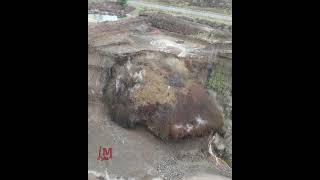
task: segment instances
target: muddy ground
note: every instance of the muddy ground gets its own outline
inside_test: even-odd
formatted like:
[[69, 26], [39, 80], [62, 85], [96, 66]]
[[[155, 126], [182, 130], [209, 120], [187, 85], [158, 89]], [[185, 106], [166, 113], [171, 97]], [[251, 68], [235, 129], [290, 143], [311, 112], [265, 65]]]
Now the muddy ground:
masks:
[[[177, 179], [190, 178], [195, 175], [200, 175], [192, 178], [198, 179], [201, 178], [214, 179], [212, 175], [220, 175], [225, 177], [232, 178], [231, 169], [221, 167], [213, 160], [209, 158], [208, 149], [208, 137], [194, 138], [188, 138], [176, 141], [170, 140], [164, 141], [151, 133], [144, 127], [138, 127], [131, 129], [123, 128], [111, 120], [109, 114], [109, 109], [103, 102], [103, 89], [105, 86], [108, 66], [111, 58], [141, 51], [146, 51], [151, 52], [150, 56], [163, 53], [170, 54], [182, 60], [192, 60], [200, 62], [205, 59], [211, 58], [214, 64], [215, 58], [226, 53], [216, 51], [217, 47], [224, 50], [229, 48], [229, 44], [231, 37], [227, 36], [217, 38], [210, 36], [211, 39], [207, 41], [199, 35], [215, 31], [209, 26], [201, 25], [190, 23], [190, 26], [186, 26], [186, 22], [180, 21], [174, 26], [178, 29], [185, 26], [183, 35], [171, 27], [164, 24], [154, 24], [159, 18], [141, 17], [125, 19], [115, 22], [106, 22], [97, 24], [93, 23], [88, 24], [89, 43], [88, 86], [88, 94], [89, 98], [88, 111], [88, 172], [91, 178], [93, 173], [104, 173], [107, 168], [109, 176], [113, 178], [121, 176], [125, 178], [144, 179], [151, 179], [159, 177], [165, 179]], [[103, 146], [112, 147], [113, 151], [112, 159], [107, 161], [97, 161], [99, 146]], [[204, 86], [209, 75], [210, 71], [199, 71], [199, 78]], [[160, 18], [165, 23], [166, 18]], [[218, 179], [222, 177], [214, 177]]]
[[[207, 138], [188, 139], [181, 141], [163, 141], [149, 132], [145, 128], [141, 127], [133, 129], [126, 129], [111, 121], [107, 111], [107, 107], [100, 103], [90, 103], [88, 109], [89, 114], [88, 121], [88, 162], [89, 160], [88, 169], [98, 172], [104, 173], [107, 168], [110, 177], [119, 177], [141, 179], [150, 179], [158, 177], [162, 177], [165, 179], [180, 179], [198, 174], [203, 174], [222, 175], [227, 177], [231, 176], [230, 172], [225, 172], [216, 167], [215, 162], [210, 160], [206, 157], [207, 145]], [[113, 154], [112, 160], [104, 161], [97, 161], [98, 152], [99, 146], [103, 146], [112, 147]]]

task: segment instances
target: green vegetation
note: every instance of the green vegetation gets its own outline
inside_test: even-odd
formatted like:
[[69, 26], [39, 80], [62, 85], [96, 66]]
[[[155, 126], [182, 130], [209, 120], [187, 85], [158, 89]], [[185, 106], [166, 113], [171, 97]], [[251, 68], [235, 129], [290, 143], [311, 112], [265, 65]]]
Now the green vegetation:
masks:
[[232, 10], [228, 9], [219, 8], [209, 7], [204, 7], [194, 6], [188, 2], [182, 1], [166, 1], [166, 2], [158, 0], [142, 0], [146, 2], [151, 2], [156, 3], [160, 5], [170, 6], [179, 7], [187, 9], [190, 9], [200, 11], [207, 11], [211, 12], [224, 14], [229, 15], [233, 14], [232, 13]]
[[138, 16], [141, 12], [145, 12], [145, 10], [144, 6], [139, 5], [139, 6], [135, 8], [135, 10], [130, 13], [132, 16]]
[[88, 0], [89, 5], [91, 3], [99, 3], [105, 1], [103, 0]]
[[212, 72], [209, 79], [208, 83], [208, 87], [214, 90], [218, 93], [225, 97], [230, 96], [231, 94], [231, 87], [228, 82], [229, 80], [226, 73], [223, 72], [221, 65], [216, 65], [216, 66]]
[[117, 0], [118, 3], [122, 6], [126, 6], [128, 2], [128, 0]]
[[168, 11], [153, 9], [151, 8], [141, 7], [136, 9], [140, 10], [139, 11], [139, 13], [153, 13], [151, 12], [158, 13], [156, 12], [161, 13], [173, 15], [179, 17], [179, 16], [192, 18], [193, 19], [202, 19], [213, 22], [219, 24], [228, 25], [226, 26], [231, 26], [232, 24], [232, 22], [218, 19], [212, 18], [200, 17], [192, 15], [180, 13], [181, 12]]
[[218, 63], [219, 64], [215, 64], [208, 80], [207, 84], [207, 88], [214, 90], [217, 93], [218, 101], [220, 101], [224, 109], [225, 115], [228, 118], [232, 119], [232, 106], [230, 106], [232, 94], [231, 79], [231, 75], [227, 74], [227, 73], [223, 65]]

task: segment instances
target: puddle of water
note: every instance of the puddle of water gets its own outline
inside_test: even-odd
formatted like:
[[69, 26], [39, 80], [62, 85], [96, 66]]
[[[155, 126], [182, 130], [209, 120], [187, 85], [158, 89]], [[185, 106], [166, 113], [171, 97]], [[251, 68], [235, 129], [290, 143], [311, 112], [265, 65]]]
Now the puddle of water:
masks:
[[119, 19], [117, 18], [119, 17], [110, 15], [96, 14], [88, 14], [88, 19], [90, 19], [98, 22], [111, 21], [116, 21]]

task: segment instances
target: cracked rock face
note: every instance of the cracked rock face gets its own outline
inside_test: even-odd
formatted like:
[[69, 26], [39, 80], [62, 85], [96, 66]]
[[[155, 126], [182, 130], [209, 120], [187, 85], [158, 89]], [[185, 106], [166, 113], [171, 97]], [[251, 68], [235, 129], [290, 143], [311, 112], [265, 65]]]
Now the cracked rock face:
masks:
[[110, 75], [104, 89], [104, 98], [109, 106], [112, 120], [118, 123], [124, 127], [133, 127], [137, 124], [143, 124], [153, 133], [163, 139], [167, 139], [171, 138], [176, 139], [182, 138], [188, 136], [202, 136], [207, 134], [211, 131], [217, 131], [223, 124], [223, 115], [213, 100], [210, 99], [208, 93], [203, 87], [202, 83], [193, 78], [192, 74], [186, 66], [185, 62], [179, 59], [175, 56], [154, 52], [144, 51], [115, 58], [114, 63], [110, 70]]

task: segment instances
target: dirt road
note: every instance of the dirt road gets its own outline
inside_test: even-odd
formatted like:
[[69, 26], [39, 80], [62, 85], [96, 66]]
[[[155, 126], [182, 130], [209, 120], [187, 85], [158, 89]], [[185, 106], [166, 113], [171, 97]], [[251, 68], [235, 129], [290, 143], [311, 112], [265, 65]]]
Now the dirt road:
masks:
[[136, 6], [143, 6], [149, 8], [157, 9], [162, 10], [171, 11], [179, 13], [187, 14], [196, 16], [207, 17], [231, 22], [233, 17], [222, 14], [221, 14], [205, 11], [200, 11], [192, 10], [176, 7], [160, 5], [155, 3], [148, 2], [148, 3], [138, 0], [129, 0], [128, 3], [129, 5]]

